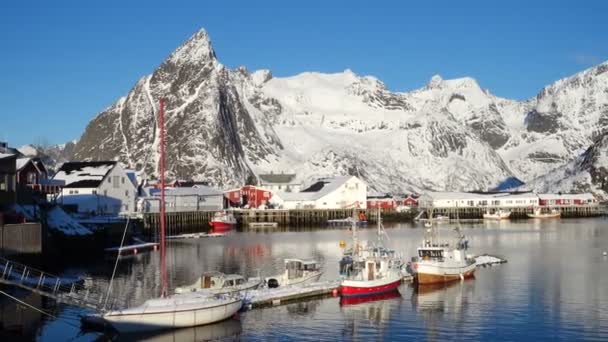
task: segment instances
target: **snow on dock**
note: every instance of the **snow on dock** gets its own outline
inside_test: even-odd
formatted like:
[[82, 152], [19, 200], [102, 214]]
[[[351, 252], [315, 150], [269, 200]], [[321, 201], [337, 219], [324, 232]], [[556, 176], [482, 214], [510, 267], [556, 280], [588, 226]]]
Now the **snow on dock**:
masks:
[[482, 254], [484, 255], [479, 255], [474, 257], [476, 264], [477, 267], [482, 267], [491, 266], [495, 264], [500, 264], [507, 263], [507, 260], [499, 257], [486, 254]]
[[132, 245], [125, 246], [121, 247], [114, 247], [103, 249], [107, 253], [118, 253], [121, 255], [126, 255], [135, 254], [146, 251], [154, 250], [158, 249], [159, 244], [151, 242], [149, 243], [143, 243]]

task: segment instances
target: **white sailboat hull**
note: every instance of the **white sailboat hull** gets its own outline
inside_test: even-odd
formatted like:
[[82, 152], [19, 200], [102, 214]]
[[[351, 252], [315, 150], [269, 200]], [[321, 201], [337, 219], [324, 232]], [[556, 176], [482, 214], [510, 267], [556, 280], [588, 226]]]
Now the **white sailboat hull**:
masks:
[[102, 318], [116, 330], [119, 332], [135, 332], [190, 327], [214, 323], [230, 318], [239, 311], [242, 306], [242, 299], [229, 298], [214, 300], [191, 300], [179, 303], [170, 299], [166, 299], [151, 300], [154, 301], [167, 301], [166, 305], [147, 305], [148, 301], [141, 306], [124, 310], [117, 311], [113, 311], [103, 314]]
[[416, 265], [415, 281], [419, 284], [426, 284], [443, 283], [473, 277], [477, 265], [474, 263], [467, 264], [463, 263], [431, 262], [432, 263], [418, 262]]

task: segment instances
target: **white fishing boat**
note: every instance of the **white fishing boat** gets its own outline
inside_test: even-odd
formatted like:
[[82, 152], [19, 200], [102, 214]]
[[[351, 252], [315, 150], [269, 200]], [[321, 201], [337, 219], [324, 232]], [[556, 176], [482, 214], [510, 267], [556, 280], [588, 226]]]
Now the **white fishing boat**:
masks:
[[559, 218], [561, 217], [561, 213], [559, 210], [555, 209], [550, 209], [550, 211], [547, 207], [544, 211], [542, 207], [536, 207], [531, 215], [529, 212], [527, 215], [530, 218]]
[[242, 300], [239, 296], [203, 294], [195, 292], [167, 296], [167, 281], [165, 231], [165, 186], [164, 175], [165, 171], [164, 162], [164, 104], [161, 98], [159, 114], [159, 139], [160, 151], [159, 166], [161, 195], [160, 200], [160, 259], [161, 291], [160, 298], [150, 299], [138, 306], [120, 310], [110, 310], [100, 314], [100, 318], [119, 332], [133, 332], [190, 327], [218, 322], [230, 318], [239, 311], [242, 306]]
[[352, 227], [353, 245], [350, 254], [344, 256], [340, 263], [341, 268], [340, 273], [344, 276], [341, 283], [340, 290], [341, 297], [351, 297], [377, 295], [388, 292], [395, 291], [401, 283], [403, 277], [401, 271], [401, 261], [394, 251], [385, 247], [383, 242], [383, 238], [386, 234], [382, 226], [380, 212], [379, 210], [377, 219], [378, 229], [378, 239], [377, 243], [363, 247], [359, 245], [357, 237], [357, 226], [353, 224]]
[[226, 274], [219, 272], [205, 272], [192, 284], [176, 288], [174, 293], [201, 292], [219, 294], [239, 292], [251, 290], [257, 288], [262, 283], [262, 279], [258, 277], [246, 279], [242, 276], [237, 274]]
[[439, 231], [435, 225], [428, 229], [423, 241], [422, 246], [417, 249], [417, 257], [412, 258], [410, 267], [414, 274], [414, 280], [416, 284], [422, 285], [429, 284], [444, 283], [474, 277], [476, 265], [475, 260], [467, 256], [468, 242], [462, 233], [458, 221], [458, 225], [455, 229], [457, 238], [444, 241], [439, 237]]
[[318, 281], [323, 273], [323, 271], [317, 260], [286, 259], [285, 259], [284, 261], [285, 267], [284, 273], [266, 278], [265, 280], [268, 287], [273, 288], [281, 286], [288, 286]]
[[490, 220], [498, 220], [509, 219], [511, 215], [511, 211], [501, 210], [496, 210], [498, 211], [491, 212], [487, 212], [483, 214], [483, 219]]

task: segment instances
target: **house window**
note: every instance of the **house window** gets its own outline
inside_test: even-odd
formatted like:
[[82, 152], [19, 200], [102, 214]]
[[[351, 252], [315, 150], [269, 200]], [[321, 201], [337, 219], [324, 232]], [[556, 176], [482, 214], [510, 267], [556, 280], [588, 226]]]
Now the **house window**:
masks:
[[281, 184], [280, 186], [279, 184], [278, 189], [281, 190], [282, 188]]
[[74, 193], [74, 191], [73, 190], [69, 190], [69, 193], [70, 195]]
[[9, 176], [0, 174], [0, 191], [7, 191], [7, 184], [8, 182], [7, 177]]
[[92, 190], [92, 194], [95, 194], [93, 195], [97, 194], [97, 190]]
[[113, 176], [113, 188], [119, 188], [120, 184], [119, 183], [120, 177], [118, 176]]
[[104, 196], [107, 196], [107, 190], [104, 190], [103, 193]]
[[474, 206], [474, 201], [469, 201], [467, 202], [468, 206]]
[[108, 177], [108, 183], [111, 183], [111, 179], [112, 178]]
[[36, 174], [32, 172], [31, 172], [27, 174], [27, 183], [30, 184], [35, 184], [36, 182]]
[[125, 177], [122, 177], [121, 181], [123, 185], [124, 183], [125, 185]]
[[125, 192], [125, 196], [128, 197], [129, 197], [129, 192], [127, 189]]

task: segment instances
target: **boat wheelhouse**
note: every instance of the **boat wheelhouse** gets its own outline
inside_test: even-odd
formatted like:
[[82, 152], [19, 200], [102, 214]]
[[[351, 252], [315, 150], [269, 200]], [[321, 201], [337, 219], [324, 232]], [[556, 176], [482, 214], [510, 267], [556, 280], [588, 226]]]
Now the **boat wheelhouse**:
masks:
[[323, 273], [323, 271], [318, 261], [312, 260], [292, 259], [284, 259], [285, 270], [283, 274], [265, 278], [267, 285], [271, 288], [282, 286], [286, 286], [305, 283], [308, 282], [317, 281]]
[[216, 294], [228, 293], [245, 291], [255, 289], [261, 284], [262, 280], [259, 278], [252, 278], [246, 279], [242, 276], [237, 274], [226, 274], [219, 272], [205, 272], [197, 280], [197, 281], [190, 285], [176, 288], [175, 293], [196, 292], [206, 292]]

